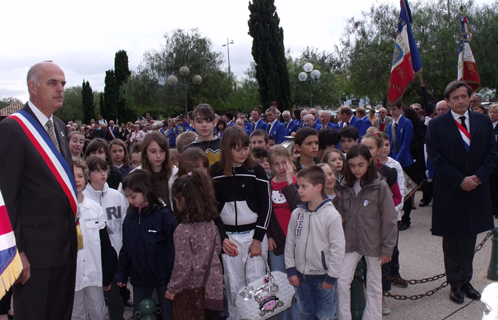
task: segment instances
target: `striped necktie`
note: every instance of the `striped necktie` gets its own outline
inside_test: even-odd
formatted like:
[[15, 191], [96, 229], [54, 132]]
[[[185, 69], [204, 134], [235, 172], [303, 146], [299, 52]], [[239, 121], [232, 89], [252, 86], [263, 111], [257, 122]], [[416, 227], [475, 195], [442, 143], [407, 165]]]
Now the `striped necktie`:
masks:
[[56, 136], [55, 137], [54, 127], [51, 119], [48, 119], [47, 123], [46, 121], [47, 132], [50, 138], [56, 147], [59, 152], [60, 152], [60, 149]]

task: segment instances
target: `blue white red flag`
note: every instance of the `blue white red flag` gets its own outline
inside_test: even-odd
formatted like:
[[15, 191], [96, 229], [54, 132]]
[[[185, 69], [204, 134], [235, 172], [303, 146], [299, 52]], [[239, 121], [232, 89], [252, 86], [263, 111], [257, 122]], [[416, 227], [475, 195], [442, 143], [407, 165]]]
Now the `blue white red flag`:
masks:
[[22, 271], [22, 265], [16, 245], [15, 238], [3, 199], [1, 192], [0, 193], [0, 297], [1, 299], [14, 283], [16, 279]]
[[416, 44], [411, 29], [411, 12], [407, 0], [401, 0], [400, 2], [401, 8], [396, 40], [393, 57], [388, 96], [389, 101], [393, 104], [401, 98], [407, 85], [416, 77], [414, 76], [422, 71], [422, 65]]
[[464, 16], [460, 17], [461, 23], [461, 34], [459, 48], [458, 69], [458, 73], [457, 80], [466, 82], [475, 92], [479, 88], [481, 84], [476, 65], [472, 51], [469, 43], [471, 39], [471, 35], [469, 27], [469, 23], [468, 17]]

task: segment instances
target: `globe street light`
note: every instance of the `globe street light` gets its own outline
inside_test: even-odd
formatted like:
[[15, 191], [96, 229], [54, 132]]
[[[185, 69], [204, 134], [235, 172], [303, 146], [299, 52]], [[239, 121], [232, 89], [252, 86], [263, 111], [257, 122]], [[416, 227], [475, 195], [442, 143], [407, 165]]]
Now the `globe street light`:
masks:
[[[188, 111], [187, 94], [188, 88], [191, 84], [187, 82], [187, 76], [189, 75], [190, 71], [188, 67], [186, 66], [182, 66], [179, 70], [179, 72], [183, 79], [183, 83], [179, 84], [183, 86], [184, 91], [185, 105], [185, 116], [187, 115]], [[167, 83], [172, 86], [174, 86], [178, 84], [178, 79], [175, 75], [170, 75], [167, 79]], [[199, 75], [195, 75], [192, 77], [192, 81], [193, 85], [197, 86], [201, 84], [202, 82], [202, 77]]]
[[306, 63], [303, 67], [303, 68], [305, 72], [303, 72], [299, 73], [298, 78], [299, 80], [303, 82], [307, 82], [309, 85], [309, 92], [310, 108], [312, 108], [312, 97], [311, 86], [312, 82], [317, 82], [317, 81], [320, 77], [321, 73], [317, 70], [313, 70], [313, 65], [310, 63]]

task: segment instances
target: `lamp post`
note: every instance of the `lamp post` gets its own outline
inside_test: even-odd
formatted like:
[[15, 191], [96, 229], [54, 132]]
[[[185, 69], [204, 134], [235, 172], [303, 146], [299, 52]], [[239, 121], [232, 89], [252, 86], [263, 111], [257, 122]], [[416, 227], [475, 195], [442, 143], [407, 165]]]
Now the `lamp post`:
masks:
[[228, 72], [230, 75], [230, 63], [229, 48], [230, 44], [234, 44], [234, 42], [232, 39], [229, 43], [229, 39], [227, 37], [227, 43], [222, 45], [223, 47], [227, 47], [227, 51], [228, 63]]
[[[189, 75], [190, 71], [188, 67], [186, 66], [182, 66], [179, 70], [179, 72], [183, 79], [183, 82], [179, 84], [183, 87], [184, 91], [185, 107], [185, 116], [186, 116], [188, 112], [188, 108], [187, 97], [188, 88], [191, 84], [187, 82], [187, 76]], [[179, 83], [178, 82], [178, 78], [174, 75], [170, 75], [167, 79], [167, 83], [172, 86], [174, 86]], [[192, 83], [197, 86], [201, 84], [202, 82], [202, 77], [199, 75], [194, 75], [192, 78]]]
[[317, 81], [320, 77], [321, 73], [317, 70], [313, 70], [313, 65], [310, 63], [306, 63], [303, 67], [304, 72], [299, 73], [298, 77], [300, 81], [305, 82], [309, 84], [309, 92], [310, 108], [312, 108], [312, 97], [311, 88], [312, 82], [317, 82]]

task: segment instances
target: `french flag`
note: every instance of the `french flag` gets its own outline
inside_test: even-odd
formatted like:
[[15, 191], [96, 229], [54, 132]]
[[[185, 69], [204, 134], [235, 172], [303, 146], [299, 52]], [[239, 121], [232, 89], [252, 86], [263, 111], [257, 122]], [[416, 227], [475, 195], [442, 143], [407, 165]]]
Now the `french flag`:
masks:
[[468, 17], [464, 16], [460, 17], [461, 23], [461, 34], [459, 47], [458, 70], [458, 74], [457, 79], [466, 83], [475, 91], [479, 88], [481, 84], [476, 65], [472, 51], [470, 47], [471, 35], [469, 27], [469, 22]]
[[0, 298], [2, 298], [9, 289], [12, 286], [22, 270], [22, 265], [16, 245], [15, 238], [10, 221], [1, 192], [0, 193]]
[[396, 103], [402, 96], [406, 87], [415, 77], [415, 75], [422, 71], [422, 65], [416, 44], [411, 29], [411, 11], [406, 0], [401, 0], [400, 2], [401, 8], [396, 40], [393, 57], [388, 94], [388, 98], [391, 104]]

